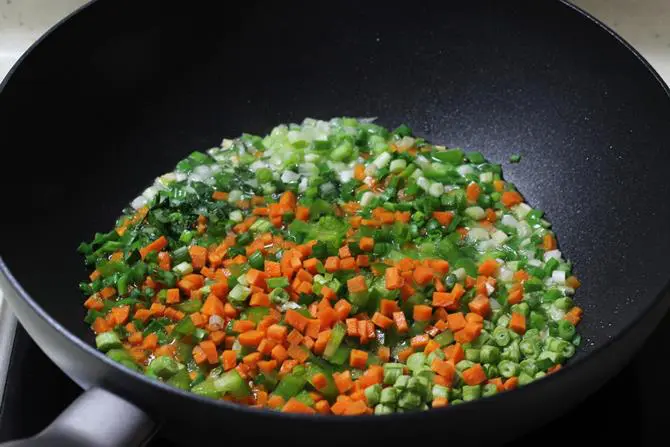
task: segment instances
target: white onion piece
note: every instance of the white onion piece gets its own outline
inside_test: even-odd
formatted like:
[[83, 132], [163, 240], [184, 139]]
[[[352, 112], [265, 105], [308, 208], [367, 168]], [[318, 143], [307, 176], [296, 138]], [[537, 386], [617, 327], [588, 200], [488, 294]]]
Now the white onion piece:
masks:
[[546, 262], [551, 259], [555, 259], [560, 262], [561, 261], [562, 261], [561, 255], [562, 255], [560, 250], [550, 250], [544, 253], [544, 261]]

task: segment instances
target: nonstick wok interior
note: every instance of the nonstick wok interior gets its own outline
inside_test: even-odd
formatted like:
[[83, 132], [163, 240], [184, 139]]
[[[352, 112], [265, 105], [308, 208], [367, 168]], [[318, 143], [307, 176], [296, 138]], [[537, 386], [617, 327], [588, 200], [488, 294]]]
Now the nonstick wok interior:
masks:
[[[575, 297], [586, 313], [579, 329], [585, 339], [580, 357], [602, 346], [639, 317], [667, 286], [670, 208], [664, 202], [670, 193], [666, 170], [670, 159], [670, 103], [657, 78], [619, 41], [568, 6], [559, 2], [417, 2], [403, 10], [371, 3], [340, 2], [327, 12], [284, 4], [248, 4], [220, 13], [182, 4], [178, 9], [158, 2], [99, 1], [40, 43], [17, 69], [0, 96], [0, 133], [6, 161], [3, 177], [5, 209], [2, 236], [2, 257], [27, 292], [55, 319], [78, 337], [91, 341], [77, 284], [88, 275], [76, 250], [78, 243], [111, 228], [121, 209], [155, 178], [193, 150], [202, 150], [218, 144], [223, 136], [267, 132], [277, 123], [336, 116], [376, 116], [385, 127], [406, 123], [419, 135], [438, 143], [482, 151], [491, 161], [503, 163], [505, 179], [514, 182], [531, 204], [545, 210], [557, 233], [560, 247], [584, 284]], [[520, 165], [506, 163], [511, 153], [524, 154]]]

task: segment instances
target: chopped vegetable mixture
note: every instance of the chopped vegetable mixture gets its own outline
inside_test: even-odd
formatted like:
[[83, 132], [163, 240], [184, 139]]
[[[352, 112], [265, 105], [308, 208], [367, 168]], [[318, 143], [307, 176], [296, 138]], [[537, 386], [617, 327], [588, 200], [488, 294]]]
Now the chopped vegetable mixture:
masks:
[[404, 125], [391, 132], [369, 121], [338, 117], [327, 122], [307, 119], [300, 125], [280, 125], [265, 137], [245, 134], [205, 153], [195, 152], [178, 164], [175, 171], [162, 176], [125, 210], [115, 229], [78, 248], [93, 270], [89, 280], [80, 284], [98, 349], [125, 366], [191, 393], [286, 412], [345, 415], [384, 414], [421, 410], [466, 402], [523, 386], [561, 368], [581, 341], [575, 329], [583, 311], [570, 298], [580, 283], [558, 249], [556, 239], [541, 211], [531, 208], [512, 184], [501, 179], [501, 166], [487, 162], [481, 153], [445, 148], [412, 136], [412, 130]]

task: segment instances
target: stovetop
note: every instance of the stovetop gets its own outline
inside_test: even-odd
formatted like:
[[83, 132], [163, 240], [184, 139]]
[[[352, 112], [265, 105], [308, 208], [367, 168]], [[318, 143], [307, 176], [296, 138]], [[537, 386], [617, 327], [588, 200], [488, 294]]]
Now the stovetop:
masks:
[[[667, 433], [668, 403], [670, 399], [669, 361], [670, 357], [670, 312], [628, 366], [598, 391], [573, 410], [558, 419], [515, 440], [509, 445], [522, 446], [540, 443], [544, 445], [604, 445], [628, 442], [633, 446], [662, 445], [658, 438]], [[81, 390], [48, 359], [28, 336], [21, 326], [17, 324], [0, 413], [0, 442], [32, 435], [40, 431], [80, 394]], [[156, 438], [150, 442], [149, 446], [169, 446], [173, 445], [160, 437], [160, 431]], [[428, 429], [422, 432], [427, 439], [434, 435], [438, 439], [446, 440], [445, 435]], [[390, 442], [379, 439], [387, 446]]]

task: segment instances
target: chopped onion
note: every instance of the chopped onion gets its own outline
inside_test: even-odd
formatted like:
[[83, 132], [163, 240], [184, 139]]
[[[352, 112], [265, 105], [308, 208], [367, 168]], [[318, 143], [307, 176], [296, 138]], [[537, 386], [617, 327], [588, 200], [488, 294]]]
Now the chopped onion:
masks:
[[489, 232], [485, 229], [481, 228], [473, 228], [471, 229], [470, 229], [467, 236], [472, 240], [478, 241], [482, 241], [489, 240], [490, 236]]
[[131, 207], [137, 210], [141, 208], [146, 205], [149, 201], [148, 199], [141, 195], [140, 195], [131, 202]]
[[564, 271], [558, 270], [554, 270], [551, 277], [553, 281], [557, 284], [561, 284], [561, 285], [565, 284], [566, 278], [566, 272]]
[[300, 177], [300, 175], [292, 171], [288, 170], [282, 173], [281, 177], [281, 181], [284, 183], [294, 183], [299, 181]]
[[560, 262], [561, 261], [562, 261], [561, 255], [562, 255], [560, 250], [550, 250], [544, 253], [544, 261], [546, 262], [553, 258]]
[[464, 164], [457, 167], [457, 172], [463, 177], [469, 174], [470, 174], [474, 173], [474, 169], [469, 165]]

